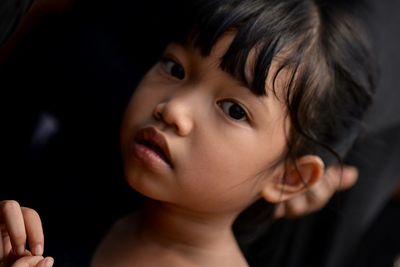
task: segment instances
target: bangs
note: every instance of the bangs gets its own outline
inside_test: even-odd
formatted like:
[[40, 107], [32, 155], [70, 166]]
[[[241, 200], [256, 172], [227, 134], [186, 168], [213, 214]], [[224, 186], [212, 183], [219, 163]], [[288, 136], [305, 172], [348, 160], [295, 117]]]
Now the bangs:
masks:
[[[220, 1], [216, 0], [201, 0], [196, 2], [190, 16], [191, 23], [183, 37], [180, 41], [200, 49], [202, 56], [208, 56], [216, 43], [225, 33], [232, 32], [235, 36], [227, 51], [221, 59], [221, 68], [244, 84], [257, 96], [266, 95], [265, 83], [272, 61], [282, 49], [290, 47], [294, 44], [300, 44], [312, 27], [310, 21], [310, 8], [307, 1], [276, 1], [254, 0], [249, 1], [235, 0]], [[298, 49], [285, 56], [284, 61], [275, 76], [285, 67], [290, 66], [296, 69], [302, 54], [302, 49]], [[249, 56], [253, 50], [256, 61], [250, 66], [247, 65]], [[246, 76], [246, 67], [250, 73], [250, 77]], [[298, 47], [304, 47], [301, 43]]]

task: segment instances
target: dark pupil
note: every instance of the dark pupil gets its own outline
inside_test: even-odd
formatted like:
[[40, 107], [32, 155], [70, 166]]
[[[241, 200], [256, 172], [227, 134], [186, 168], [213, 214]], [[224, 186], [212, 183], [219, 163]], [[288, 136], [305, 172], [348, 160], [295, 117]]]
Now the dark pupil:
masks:
[[181, 80], [184, 79], [185, 75], [184, 69], [179, 65], [178, 64], [174, 64], [174, 65], [171, 70], [171, 74], [175, 77]]
[[238, 105], [232, 105], [229, 109], [229, 115], [234, 119], [239, 120], [246, 116], [245, 111]]

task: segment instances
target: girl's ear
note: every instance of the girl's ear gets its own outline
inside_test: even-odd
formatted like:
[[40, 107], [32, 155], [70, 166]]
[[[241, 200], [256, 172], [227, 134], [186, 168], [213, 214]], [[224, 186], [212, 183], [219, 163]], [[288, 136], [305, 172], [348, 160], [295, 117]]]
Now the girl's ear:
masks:
[[297, 159], [288, 166], [278, 175], [267, 183], [261, 192], [262, 196], [267, 202], [274, 203], [282, 202], [300, 194], [310, 187], [320, 179], [324, 172], [324, 163], [320, 157], [313, 155], [306, 155]]

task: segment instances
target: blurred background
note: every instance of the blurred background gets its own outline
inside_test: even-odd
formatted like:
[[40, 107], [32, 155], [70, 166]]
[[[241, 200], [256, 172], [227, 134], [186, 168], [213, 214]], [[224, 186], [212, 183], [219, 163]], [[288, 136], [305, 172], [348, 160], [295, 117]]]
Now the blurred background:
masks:
[[[23, 205], [36, 209], [42, 217], [46, 236], [46, 254], [55, 256], [58, 266], [88, 266], [90, 255], [104, 233], [115, 219], [135, 208], [139, 201], [122, 177], [119, 153], [119, 126], [125, 106], [138, 80], [159, 55], [163, 46], [162, 27], [167, 27], [168, 22], [159, 23], [166, 4], [162, 2], [114, 1], [110, 3], [103, 1], [37, 0], [30, 6], [29, 1], [8, 1], [16, 15], [22, 18], [14, 33], [2, 47], [0, 53], [1, 144], [1, 170], [0, 199], [16, 199]], [[154, 5], [161, 8], [153, 10]]]
[[[119, 126], [125, 106], [139, 79], [158, 57], [168, 39], [168, 33], [173, 32], [175, 23], [183, 23], [179, 18], [179, 9], [184, 1], [133, 1], [55, 0], [15, 1], [2, 0], [0, 4], [0, 26], [5, 29], [0, 36], [8, 41], [0, 47], [1, 158], [0, 199], [16, 199], [23, 205], [34, 208], [41, 214], [46, 234], [46, 254], [56, 257], [56, 266], [88, 266], [92, 252], [114, 220], [132, 210], [140, 204], [140, 199], [124, 182], [119, 155]], [[271, 229], [249, 248], [247, 256], [252, 266], [393, 266], [400, 253], [400, 200], [398, 186], [400, 182], [400, 54], [398, 48], [400, 44], [400, 0], [375, 1], [369, 0], [371, 16], [367, 19], [379, 71], [378, 93], [366, 123], [367, 134], [348, 157], [348, 162], [360, 167], [360, 180], [353, 189], [337, 197], [322, 211], [296, 220], [281, 220], [272, 225]], [[15, 33], [5, 26], [14, 25]]]

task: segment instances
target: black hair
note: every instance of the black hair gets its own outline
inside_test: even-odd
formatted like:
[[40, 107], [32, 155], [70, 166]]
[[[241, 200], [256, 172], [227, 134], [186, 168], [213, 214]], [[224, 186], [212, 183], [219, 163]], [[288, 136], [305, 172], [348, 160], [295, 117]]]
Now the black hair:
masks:
[[[362, 129], [362, 119], [371, 103], [375, 86], [375, 72], [374, 61], [361, 19], [365, 15], [360, 12], [363, 3], [353, 0], [209, 0], [187, 1], [195, 4], [184, 13], [183, 24], [179, 15], [175, 20], [173, 41], [189, 44], [199, 48], [203, 56], [209, 55], [214, 45], [225, 32], [235, 32], [235, 37], [221, 60], [221, 68], [245, 84], [255, 95], [262, 96], [267, 94], [265, 83], [268, 74], [275, 81], [280, 71], [288, 71], [290, 79], [286, 85], [285, 98], [287, 113], [291, 124], [288, 138], [288, 147], [281, 160], [294, 160], [302, 155], [313, 154], [320, 156], [327, 166], [336, 162], [342, 163], [342, 159], [354, 144]], [[233, 228], [240, 245], [246, 254], [246, 247], [269, 226], [273, 206], [260, 199], [241, 214], [234, 223]], [[255, 49], [257, 57], [253, 66], [251, 80], [245, 75], [249, 55]], [[273, 59], [283, 54], [283, 60], [275, 74], [269, 72]], [[271, 92], [278, 96], [274, 85]]]
[[[197, 0], [186, 13], [185, 23], [175, 27], [174, 41], [191, 44], [199, 48], [204, 56], [209, 55], [214, 45], [225, 32], [234, 31], [236, 36], [221, 60], [221, 68], [248, 86], [253, 93], [260, 96], [268, 94], [265, 88], [266, 75], [273, 75], [274, 82], [279, 72], [289, 69], [290, 75], [285, 99], [291, 124], [290, 133], [288, 137], [288, 148], [283, 158], [293, 159], [306, 154], [315, 154], [320, 156], [327, 165], [344, 156], [351, 147], [360, 131], [362, 118], [367, 108], [371, 104], [374, 87], [374, 70], [369, 47], [362, 27], [351, 1], [287, 0]], [[251, 81], [245, 75], [249, 53], [256, 48], [256, 60], [253, 67]], [[276, 73], [269, 73], [270, 64], [280, 53], [284, 53], [284, 59]], [[273, 93], [278, 94], [273, 87]]]

